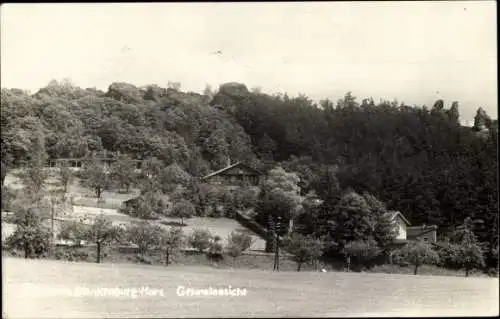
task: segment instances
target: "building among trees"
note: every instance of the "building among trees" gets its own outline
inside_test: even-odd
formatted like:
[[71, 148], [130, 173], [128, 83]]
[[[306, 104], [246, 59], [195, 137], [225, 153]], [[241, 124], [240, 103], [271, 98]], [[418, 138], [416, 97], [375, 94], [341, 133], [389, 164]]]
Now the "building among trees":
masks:
[[202, 181], [215, 185], [230, 186], [239, 186], [248, 185], [255, 186], [259, 185], [263, 173], [247, 165], [240, 162], [238, 162], [229, 165], [224, 168], [202, 177]]
[[398, 234], [396, 237], [396, 241], [400, 242], [415, 241], [420, 240], [427, 241], [431, 243], [436, 243], [437, 239], [437, 225], [429, 225], [411, 226], [410, 222], [406, 219], [402, 213], [398, 211], [394, 211], [396, 212], [392, 212], [392, 217], [395, 221], [398, 229]]

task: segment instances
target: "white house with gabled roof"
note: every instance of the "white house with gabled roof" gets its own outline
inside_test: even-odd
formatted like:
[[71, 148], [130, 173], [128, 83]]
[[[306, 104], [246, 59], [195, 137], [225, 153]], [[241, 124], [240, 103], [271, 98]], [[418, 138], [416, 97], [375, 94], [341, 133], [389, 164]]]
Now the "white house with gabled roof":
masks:
[[407, 240], [407, 227], [410, 226], [410, 222], [406, 219], [402, 213], [398, 211], [392, 211], [388, 213], [390, 213], [397, 226], [398, 234], [396, 237], [397, 240]]

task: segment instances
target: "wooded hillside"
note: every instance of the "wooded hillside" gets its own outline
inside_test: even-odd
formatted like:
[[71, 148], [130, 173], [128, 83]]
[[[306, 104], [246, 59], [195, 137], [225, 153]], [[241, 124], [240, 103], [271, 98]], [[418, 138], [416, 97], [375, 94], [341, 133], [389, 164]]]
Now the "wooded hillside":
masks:
[[249, 91], [244, 84], [232, 83], [221, 85], [217, 92], [207, 88], [203, 94], [181, 91], [179, 85], [138, 87], [125, 83], [112, 83], [107, 92], [76, 87], [67, 81], [53, 82], [31, 95], [19, 89], [1, 89], [1, 105], [2, 181], [9, 168], [16, 167], [29, 159], [33, 143], [43, 137], [48, 158], [80, 157], [105, 151], [125, 153], [136, 159], [156, 157], [168, 165], [175, 163], [194, 177], [225, 166], [229, 157], [233, 161], [242, 161], [262, 170], [279, 164], [286, 169], [299, 173], [302, 194], [314, 189], [328, 206], [329, 198], [340, 196], [340, 190], [352, 189], [360, 194], [366, 192], [385, 202], [389, 209], [402, 211], [413, 224], [458, 225], [468, 216], [476, 221], [476, 232], [481, 241], [494, 245], [498, 242], [497, 123], [479, 108], [472, 128], [460, 126], [458, 101], [447, 107], [440, 99], [431, 107], [410, 106], [399, 102], [360, 100], [348, 93], [338, 101], [323, 100], [318, 105], [305, 96], [272, 95]]

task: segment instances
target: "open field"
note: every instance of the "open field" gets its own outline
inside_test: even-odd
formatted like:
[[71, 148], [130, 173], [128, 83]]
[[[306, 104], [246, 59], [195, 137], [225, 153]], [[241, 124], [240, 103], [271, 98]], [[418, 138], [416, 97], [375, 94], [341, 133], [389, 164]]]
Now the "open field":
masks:
[[[3, 258], [4, 315], [10, 318], [21, 317], [191, 317], [251, 316], [256, 317], [321, 316], [425, 316], [498, 315], [498, 279], [413, 276], [377, 274], [333, 273], [307, 272], [303, 273], [287, 272], [274, 273], [260, 270], [233, 270], [192, 267], [165, 267], [81, 263]], [[59, 288], [65, 288], [74, 291], [84, 288], [117, 288], [138, 288], [163, 289], [164, 296], [138, 296], [135, 300], [125, 296], [119, 297], [55, 295], [50, 293]], [[184, 297], [176, 295], [178, 286], [189, 288], [226, 287], [230, 285], [234, 288], [246, 288], [248, 296], [210, 296]]]
[[[200, 228], [203, 229], [208, 229], [212, 234], [220, 236], [223, 243], [226, 245], [229, 234], [234, 231], [245, 233], [252, 236], [253, 242], [250, 248], [252, 250], [265, 250], [265, 241], [250, 230], [244, 227], [235, 220], [223, 217], [219, 218], [199, 217], [189, 218], [184, 220], [185, 225], [182, 230], [187, 234], [192, 233], [194, 229]], [[181, 221], [177, 218], [173, 218], [165, 217], [162, 220], [175, 223]]]

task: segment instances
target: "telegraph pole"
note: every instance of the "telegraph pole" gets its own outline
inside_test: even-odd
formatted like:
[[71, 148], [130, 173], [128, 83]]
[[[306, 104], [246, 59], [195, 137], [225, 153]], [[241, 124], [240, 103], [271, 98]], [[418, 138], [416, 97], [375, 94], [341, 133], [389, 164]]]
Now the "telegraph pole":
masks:
[[51, 251], [53, 256], [55, 248], [55, 244], [54, 235], [55, 237], [54, 229], [54, 225], [55, 209], [54, 204], [55, 200], [54, 197], [51, 196]]
[[281, 232], [281, 226], [282, 228], [281, 221], [281, 217], [278, 217], [277, 226], [276, 224], [275, 241], [275, 260], [276, 270], [279, 271], [279, 235]]
[[277, 266], [276, 261], [276, 232], [274, 220], [273, 221], [272, 215], [269, 215], [268, 218], [269, 238], [268, 237], [269, 242], [271, 239], [273, 243], [273, 251], [275, 256], [274, 257], [273, 270], [276, 270]]

